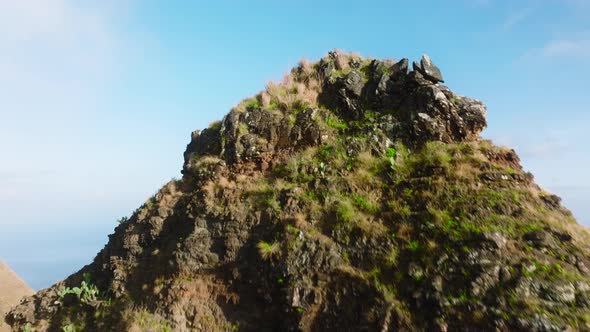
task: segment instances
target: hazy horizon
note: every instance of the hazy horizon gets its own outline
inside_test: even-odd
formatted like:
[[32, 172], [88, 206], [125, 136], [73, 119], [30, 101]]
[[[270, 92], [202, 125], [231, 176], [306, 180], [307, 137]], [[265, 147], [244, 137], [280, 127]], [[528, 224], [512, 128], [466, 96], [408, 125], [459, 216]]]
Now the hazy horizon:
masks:
[[563, 202], [584, 225], [590, 225], [590, 177], [587, 173], [590, 157], [586, 126], [590, 119], [586, 83], [590, 73], [590, 0], [501, 1], [497, 0], [454, 0], [444, 3], [433, 1], [408, 4], [380, 0], [360, 6], [355, 2], [340, 1], [281, 3], [266, 1], [227, 4], [142, 1], [0, 0], [0, 149], [3, 153], [0, 174], [0, 257], [34, 289], [46, 287], [89, 263], [105, 244], [121, 216], [128, 216], [172, 177], [180, 177], [183, 152], [193, 130], [205, 128], [211, 122], [222, 118], [232, 105], [264, 88], [266, 81], [279, 79], [302, 58], [316, 60], [334, 48], [357, 52], [366, 57], [419, 59], [426, 52], [441, 69], [447, 84], [455, 93], [483, 100], [488, 107], [488, 127], [482, 136], [518, 151], [525, 169], [533, 173], [538, 184], [563, 198]]

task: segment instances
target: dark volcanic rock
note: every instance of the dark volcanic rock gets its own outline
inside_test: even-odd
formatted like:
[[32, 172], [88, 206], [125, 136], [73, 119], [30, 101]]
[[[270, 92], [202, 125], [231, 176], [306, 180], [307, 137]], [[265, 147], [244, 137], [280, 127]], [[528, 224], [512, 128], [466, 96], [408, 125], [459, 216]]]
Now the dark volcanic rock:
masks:
[[422, 74], [424, 74], [423, 70], [422, 70], [421, 66], [417, 61], [413, 61], [412, 66], [413, 70]]
[[435, 65], [432, 62], [429, 56], [425, 54], [422, 57], [420, 65], [421, 73], [428, 79], [434, 82], [435, 83], [444, 82], [444, 80], [441, 73], [439, 68]]
[[407, 58], [403, 58], [403, 59], [396, 63], [391, 67], [391, 70], [392, 76], [402, 75], [406, 75], [408, 73], [409, 67], [409, 63]]
[[523, 237], [526, 241], [528, 241], [534, 246], [539, 248], [544, 247], [553, 247], [554, 245], [554, 241], [550, 233], [541, 230], [537, 230], [525, 234]]

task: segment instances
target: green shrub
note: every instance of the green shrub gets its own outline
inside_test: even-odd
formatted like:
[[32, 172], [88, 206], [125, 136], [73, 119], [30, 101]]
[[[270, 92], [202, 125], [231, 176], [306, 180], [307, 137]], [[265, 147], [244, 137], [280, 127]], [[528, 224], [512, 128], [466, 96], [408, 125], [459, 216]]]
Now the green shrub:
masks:
[[278, 242], [269, 243], [261, 240], [257, 245], [257, 246], [259, 253], [264, 260], [269, 260], [275, 257], [281, 256], [280, 255], [280, 246]]
[[326, 123], [329, 127], [339, 130], [344, 130], [348, 129], [348, 124], [339, 118], [337, 117], [329, 116]]
[[317, 154], [317, 158], [321, 161], [327, 161], [336, 154], [336, 149], [333, 145], [325, 144], [320, 149]]
[[261, 183], [261, 187], [249, 193], [254, 199], [254, 202], [257, 207], [263, 209], [270, 209], [273, 211], [280, 211], [280, 205], [276, 197], [276, 193], [272, 187], [266, 183], [262, 184]]
[[397, 248], [391, 248], [383, 257], [384, 265], [389, 268], [391, 268], [395, 266], [397, 262], [398, 256], [398, 252]]
[[254, 97], [243, 100], [234, 109], [240, 112], [248, 111], [260, 108], [260, 104], [258, 98]]
[[238, 135], [241, 136], [245, 135], [249, 133], [249, 128], [247, 124], [245, 123], [240, 123], [238, 126]]
[[416, 156], [415, 163], [416, 166], [427, 168], [428, 167], [439, 167], [444, 168], [448, 167], [452, 158], [448, 152], [445, 144], [441, 142], [428, 142], [418, 153]]
[[379, 211], [379, 206], [376, 205], [368, 201], [365, 197], [358, 195], [353, 195], [352, 198], [355, 205], [358, 208], [362, 211], [372, 214], [377, 214]]
[[99, 295], [99, 291], [96, 285], [92, 284], [90, 280], [90, 273], [84, 273], [84, 279], [81, 283], [80, 287], [72, 287], [74, 288], [67, 287], [60, 289], [57, 293], [60, 299], [63, 299], [65, 295], [73, 294], [84, 303], [91, 303], [97, 300]]
[[340, 199], [335, 204], [335, 213], [337, 222], [344, 223], [348, 223], [356, 221], [358, 217], [358, 213], [349, 201], [344, 199]]
[[208, 129], [212, 130], [213, 131], [217, 131], [221, 129], [222, 123], [221, 121], [215, 121], [211, 123], [210, 123], [208, 127]]
[[62, 331], [65, 332], [76, 332], [76, 329], [74, 325], [72, 324], [67, 324], [62, 327]]
[[391, 158], [395, 159], [397, 155], [397, 152], [395, 148], [391, 147], [388, 147], [386, 153], [387, 158]]
[[142, 328], [146, 331], [167, 332], [173, 332], [170, 322], [166, 320], [159, 318], [153, 314], [144, 309], [142, 309], [136, 316], [137, 325]]
[[415, 252], [420, 250], [421, 248], [421, 246], [419, 242], [417, 241], [409, 241], [407, 244], [407, 248], [411, 251]]
[[407, 205], [407, 201], [405, 200], [394, 200], [387, 203], [387, 209], [398, 217], [404, 219], [410, 216], [412, 213], [411, 207]]

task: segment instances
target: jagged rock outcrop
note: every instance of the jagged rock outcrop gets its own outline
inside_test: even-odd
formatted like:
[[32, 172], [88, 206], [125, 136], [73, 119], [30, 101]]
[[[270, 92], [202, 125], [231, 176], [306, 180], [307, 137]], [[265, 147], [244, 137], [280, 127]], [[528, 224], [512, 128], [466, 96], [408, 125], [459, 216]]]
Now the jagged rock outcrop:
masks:
[[432, 61], [428, 55], [423, 55], [420, 64], [414, 63], [414, 69], [421, 74], [427, 79], [435, 83], [440, 83], [444, 82], [442, 75], [438, 67], [432, 63]]
[[57, 331], [66, 328], [91, 331], [122, 330], [161, 331], [541, 331], [590, 330], [590, 256], [588, 230], [578, 225], [558, 197], [542, 190], [522, 168], [514, 150], [497, 147], [478, 136], [486, 125], [486, 108], [481, 101], [457, 95], [443, 85], [440, 71], [427, 56], [409, 72], [408, 59], [397, 61], [369, 59], [334, 51], [316, 63], [302, 62], [281, 83], [268, 85], [265, 91], [240, 103], [221, 121], [193, 133], [184, 155], [183, 178], [169, 183], [120, 224], [93, 262], [61, 283], [28, 298], [5, 317], [15, 330], [28, 326], [33, 329]]

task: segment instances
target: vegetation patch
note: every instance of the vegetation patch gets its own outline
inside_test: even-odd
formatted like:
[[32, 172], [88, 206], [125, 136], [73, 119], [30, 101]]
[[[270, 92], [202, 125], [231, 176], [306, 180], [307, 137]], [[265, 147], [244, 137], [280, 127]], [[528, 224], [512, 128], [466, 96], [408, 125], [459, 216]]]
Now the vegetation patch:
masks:
[[257, 246], [259, 253], [264, 260], [269, 260], [273, 258], [276, 258], [280, 256], [280, 245], [278, 242], [274, 242], [270, 243], [263, 241], [259, 241], [261, 242], [258, 242]]

